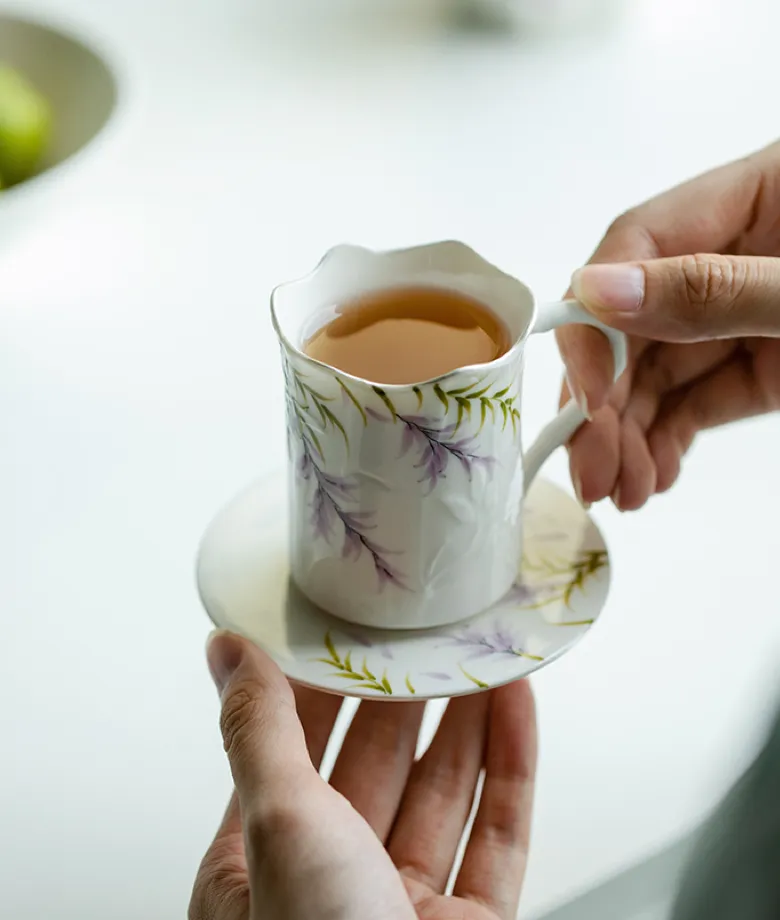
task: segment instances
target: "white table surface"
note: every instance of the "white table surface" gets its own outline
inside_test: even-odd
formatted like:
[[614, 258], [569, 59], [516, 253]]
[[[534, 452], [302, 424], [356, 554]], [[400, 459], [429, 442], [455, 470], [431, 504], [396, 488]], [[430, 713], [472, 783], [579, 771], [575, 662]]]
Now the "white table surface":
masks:
[[[773, 0], [637, 0], [623, 23], [594, 37], [525, 46], [494, 36], [447, 36], [426, 4], [399, 0], [398, 14], [348, 19], [337, 4], [315, 4], [295, 22], [302, 0], [283, 4], [250, 0], [41, 0], [36, 8], [95, 37], [121, 70], [121, 110], [99, 143], [62, 175], [62, 190], [30, 187], [29, 202], [42, 208], [22, 229], [0, 217], [0, 619], [0, 886], [3, 917], [131, 920], [183, 916], [193, 875], [228, 795], [229, 778], [217, 731], [217, 702], [202, 659], [208, 624], [193, 589], [193, 555], [210, 516], [236, 489], [283, 462], [281, 380], [266, 302], [271, 284], [309, 269], [328, 245], [345, 239], [379, 247], [460, 236], [552, 300], [617, 212], [672, 183], [766, 143], [777, 133], [779, 5]], [[700, 820], [754, 751], [774, 699], [780, 643], [778, 549], [780, 428], [776, 415], [700, 438], [677, 489], [632, 516], [601, 506], [595, 512], [612, 546], [615, 582], [603, 622], [578, 650], [538, 676], [541, 753], [533, 847], [523, 913], [534, 916], [670, 841]], [[533, 434], [553, 409], [560, 371], [553, 341], [534, 342], [526, 383], [525, 430]], [[548, 475], [566, 482], [565, 458], [555, 457]]]

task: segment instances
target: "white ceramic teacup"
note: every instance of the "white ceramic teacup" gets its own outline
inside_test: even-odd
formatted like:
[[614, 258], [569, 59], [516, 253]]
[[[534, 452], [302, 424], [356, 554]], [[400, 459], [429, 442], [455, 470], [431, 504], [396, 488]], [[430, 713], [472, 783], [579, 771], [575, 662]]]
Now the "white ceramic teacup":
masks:
[[[329, 251], [311, 275], [276, 287], [271, 296], [272, 317], [282, 348], [288, 419], [291, 576], [304, 594], [319, 607], [347, 621], [382, 628], [425, 628], [456, 622], [487, 608], [507, 593], [517, 575], [522, 543], [522, 498], [549, 453], [568, 440], [585, 418], [575, 403], [567, 404], [526, 453], [522, 452], [520, 400], [525, 342], [530, 335], [579, 322], [602, 329], [611, 343], [617, 378], [626, 366], [625, 336], [600, 324], [573, 300], [538, 307], [530, 290], [460, 242], [443, 242], [382, 253], [344, 244]], [[302, 348], [311, 334], [334, 317], [337, 307], [369, 291], [425, 285], [468, 294], [493, 310], [508, 326], [513, 346], [492, 363], [459, 368], [440, 377], [410, 385], [384, 385], [360, 379], [307, 357]]]

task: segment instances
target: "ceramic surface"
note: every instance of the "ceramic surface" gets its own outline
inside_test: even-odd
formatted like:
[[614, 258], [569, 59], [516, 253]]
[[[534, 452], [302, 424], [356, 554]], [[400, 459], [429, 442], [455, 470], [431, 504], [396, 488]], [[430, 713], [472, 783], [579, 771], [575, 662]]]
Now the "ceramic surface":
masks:
[[483, 613], [457, 625], [414, 631], [381, 630], [349, 624], [318, 609], [290, 581], [287, 533], [287, 511], [281, 475], [255, 484], [235, 498], [213, 521], [202, 540], [197, 566], [198, 587], [203, 604], [215, 625], [243, 634], [268, 651], [289, 678], [337, 694], [393, 700], [425, 699], [473, 693], [521, 678], [561, 656], [586, 634], [602, 611], [609, 585], [610, 565], [604, 540], [588, 514], [560, 488], [540, 479], [531, 489], [524, 511], [525, 546], [515, 566], [516, 581], [504, 598]]
[[[356, 624], [396, 629], [430, 627], [458, 622], [496, 603], [515, 581], [522, 542], [522, 500], [528, 484], [545, 458], [568, 438], [585, 418], [576, 406], [568, 406], [523, 460], [520, 401], [525, 341], [530, 334], [578, 322], [603, 327], [572, 301], [555, 304], [538, 311], [533, 295], [523, 283], [499, 270], [461, 242], [445, 242], [389, 252], [374, 252], [354, 246], [335, 247], [309, 277], [277, 287], [272, 297], [273, 320], [281, 343], [287, 402], [290, 505], [290, 565], [294, 582], [313, 603]], [[346, 374], [307, 357], [301, 349], [310, 335], [336, 315], [337, 307], [368, 291], [424, 284], [456, 291], [485, 303], [505, 322], [514, 344], [507, 353], [488, 364], [459, 368], [439, 378], [408, 385], [382, 385]], [[625, 342], [620, 333], [607, 329], [619, 374], [624, 364]]]

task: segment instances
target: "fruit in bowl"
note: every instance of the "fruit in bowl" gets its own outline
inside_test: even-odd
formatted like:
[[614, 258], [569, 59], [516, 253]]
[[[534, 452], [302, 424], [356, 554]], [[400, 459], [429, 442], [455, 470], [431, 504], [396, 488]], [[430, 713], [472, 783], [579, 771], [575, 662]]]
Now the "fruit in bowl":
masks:
[[9, 187], [31, 177], [40, 166], [51, 136], [52, 117], [49, 103], [31, 83], [16, 69], [0, 63], [0, 189]]

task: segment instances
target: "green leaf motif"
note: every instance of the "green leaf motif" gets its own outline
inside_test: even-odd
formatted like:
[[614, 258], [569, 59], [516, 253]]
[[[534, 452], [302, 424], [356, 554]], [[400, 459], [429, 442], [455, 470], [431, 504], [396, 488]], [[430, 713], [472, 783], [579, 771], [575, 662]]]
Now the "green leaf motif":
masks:
[[331, 636], [330, 631], [328, 631], [325, 636], [324, 643], [327, 650], [330, 654], [333, 660], [338, 661], [340, 660]]
[[363, 407], [347, 385], [340, 377], [335, 378], [343, 391], [351, 401], [361, 415], [364, 425], [367, 426], [368, 422], [368, 417]]
[[482, 689], [489, 689], [489, 684], [488, 684], [476, 677], [470, 673], [461, 665], [458, 666], [466, 678], [479, 688]]
[[457, 404], [457, 417], [453, 432], [457, 432], [464, 421], [472, 419], [472, 410], [478, 403], [480, 412], [479, 432], [483, 429], [489, 412], [491, 422], [496, 423], [496, 407], [501, 411], [502, 429], [504, 431], [511, 420], [514, 435], [517, 436], [520, 413], [513, 406], [518, 394], [508, 396], [511, 385], [490, 392], [496, 383], [487, 382], [485, 376], [467, 385], [446, 390], [439, 384], [433, 384], [433, 392], [448, 413], [453, 401]]
[[449, 400], [447, 396], [439, 384], [435, 384], [433, 388], [435, 394], [442, 404], [445, 410], [445, 411], [449, 411]]
[[462, 422], [463, 418], [464, 412], [462, 404], [458, 400], [458, 404], [457, 419], [456, 424], [453, 430], [453, 436], [458, 430]]
[[373, 389], [388, 409], [390, 411], [394, 424], [397, 420], [398, 414], [392, 401], [385, 391], [382, 388], [374, 386]]
[[407, 673], [405, 680], [405, 685], [410, 694], [416, 695], [416, 691], [415, 688], [411, 682], [410, 675]]
[[412, 388], [417, 398], [417, 406], [418, 412], [422, 408], [423, 402], [423, 394], [421, 389], [419, 386], [415, 386]]
[[[284, 361], [284, 369], [287, 386], [287, 398], [296, 420], [300, 435], [307, 438], [313, 444], [320, 456], [324, 457], [322, 445], [315, 426], [319, 425], [322, 432], [327, 431], [329, 427], [339, 432], [344, 440], [347, 451], [349, 451], [349, 440], [345, 427], [327, 404], [334, 398], [323, 394], [306, 382], [305, 376], [288, 361]], [[339, 378], [335, 378], [356, 405], [367, 423], [365, 412], [343, 382]]]
[[319, 402], [315, 402], [314, 406], [319, 414], [320, 419], [323, 429], [327, 428], [328, 417], [326, 414], [326, 408], [323, 404]]
[[353, 686], [362, 690], [373, 690], [384, 695], [393, 695], [392, 687], [385, 671], [380, 680], [368, 668], [366, 658], [363, 659], [362, 672], [356, 671], [352, 663], [351, 650], [342, 658], [335, 647], [330, 631], [326, 631], [323, 642], [329, 657], [319, 657], [312, 660], [325, 664], [334, 669], [334, 677], [351, 681]]
[[[577, 591], [584, 592], [587, 583], [599, 572], [608, 566], [608, 555], [606, 550], [581, 551], [578, 558], [568, 562], [543, 559], [534, 564], [524, 556], [523, 568], [545, 578], [555, 579], [559, 578], [563, 579], [552, 594], [537, 602], [529, 605], [522, 605], [522, 609], [536, 609], [560, 603], [571, 609], [572, 598]], [[577, 626], [590, 625], [594, 620], [571, 621], [554, 624], [561, 626]]]
[[463, 408], [466, 414], [469, 419], [471, 418], [471, 403], [468, 398], [462, 397], [457, 397], [457, 402], [458, 406]]
[[446, 391], [448, 396], [457, 397], [466, 393], [474, 386], [479, 384], [469, 384], [469, 385], [451, 389]]
[[366, 678], [372, 681], [376, 681], [376, 677], [370, 670], [367, 665], [367, 660], [364, 656], [363, 662], [362, 671]]
[[343, 425], [327, 406], [323, 406], [322, 409], [327, 419], [341, 434], [348, 450], [349, 447], [349, 442], [347, 433]]

